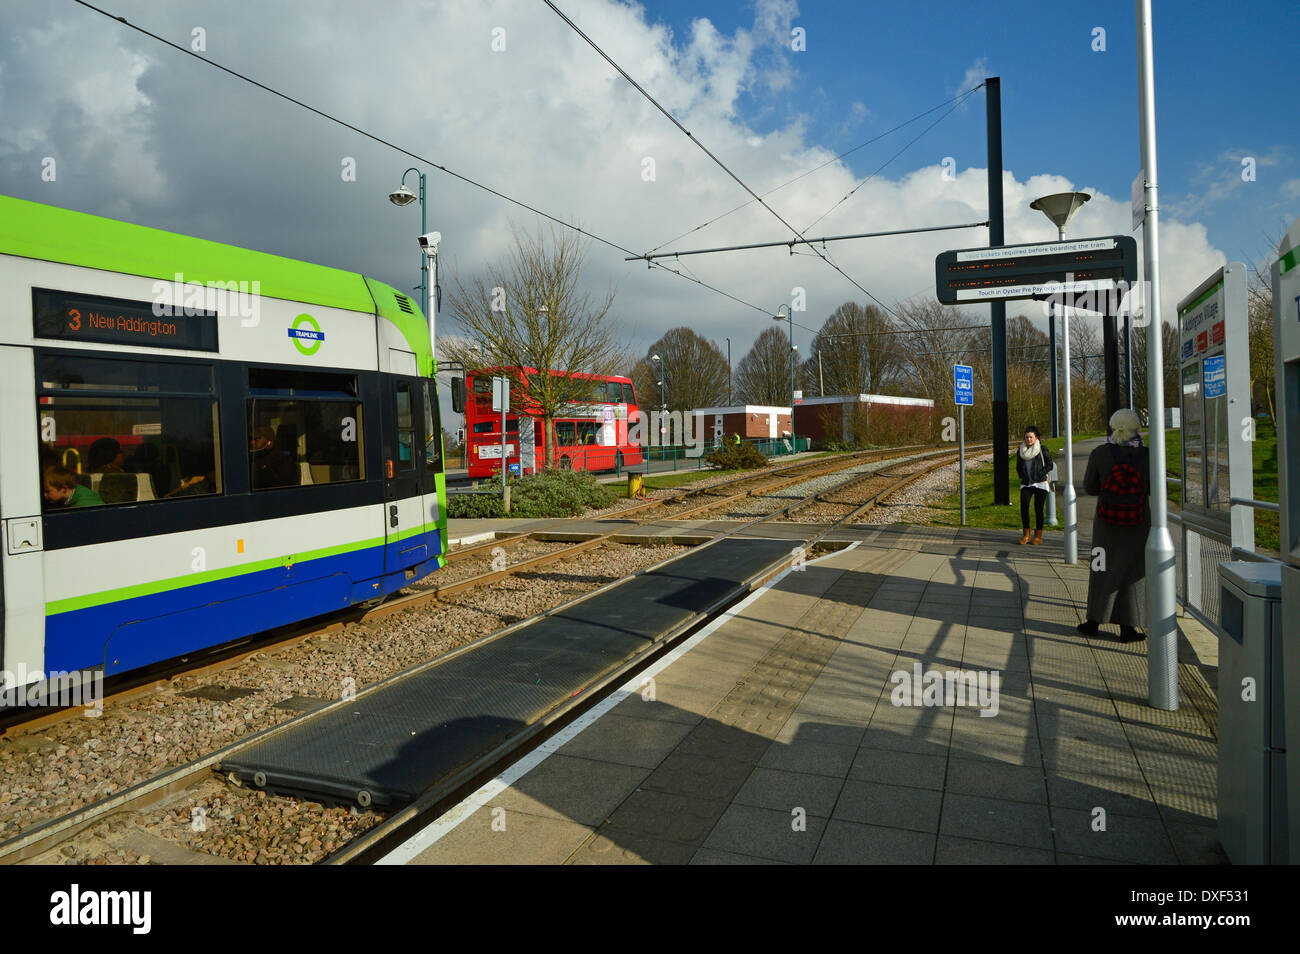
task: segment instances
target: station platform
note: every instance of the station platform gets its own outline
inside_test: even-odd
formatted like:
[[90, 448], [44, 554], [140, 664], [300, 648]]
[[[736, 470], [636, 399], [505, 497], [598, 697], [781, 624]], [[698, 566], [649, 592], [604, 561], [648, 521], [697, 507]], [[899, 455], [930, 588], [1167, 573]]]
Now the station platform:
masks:
[[[1211, 637], [1190, 620], [1180, 620], [1180, 709], [1171, 713], [1146, 706], [1146, 645], [1085, 638], [1075, 628], [1086, 600], [1088, 564], [1063, 565], [1059, 546], [1017, 547], [1004, 532], [908, 527], [862, 528], [865, 540], [788, 573], [748, 598], [390, 855], [386, 863], [1069, 863], [1224, 864], [1216, 833], [1216, 709]], [[970, 673], [969, 696], [925, 694], [931, 673]]]
[[376, 808], [403, 807], [472, 766], [523, 745], [553, 711], [595, 688], [665, 640], [687, 631], [702, 614], [707, 616], [730, 604], [779, 567], [790, 551], [785, 541], [724, 539], [690, 552], [673, 562], [623, 579], [567, 608], [562, 607], [367, 689], [300, 726], [292, 726], [221, 762], [220, 771], [271, 792]]

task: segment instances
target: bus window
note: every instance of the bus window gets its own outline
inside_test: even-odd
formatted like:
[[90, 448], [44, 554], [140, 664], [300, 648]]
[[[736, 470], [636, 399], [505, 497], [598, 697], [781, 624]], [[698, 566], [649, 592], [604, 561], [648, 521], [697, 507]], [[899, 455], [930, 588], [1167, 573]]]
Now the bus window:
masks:
[[630, 405], [636, 405], [635, 397], [633, 387], [631, 383], [624, 382], [622, 385], [623, 403]]
[[621, 403], [622, 399], [622, 385], [618, 382], [610, 381], [607, 385], [607, 398], [610, 403]]
[[577, 422], [576, 427], [576, 443], [582, 446], [596, 445], [597, 441], [596, 438], [597, 426], [595, 422]]
[[558, 446], [572, 446], [576, 443], [574, 422], [555, 422], [556, 440]]

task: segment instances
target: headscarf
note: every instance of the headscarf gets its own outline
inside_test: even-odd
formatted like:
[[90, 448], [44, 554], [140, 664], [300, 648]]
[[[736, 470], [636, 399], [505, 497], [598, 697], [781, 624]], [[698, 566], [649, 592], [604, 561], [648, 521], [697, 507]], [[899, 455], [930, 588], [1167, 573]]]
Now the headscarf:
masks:
[[1142, 447], [1143, 443], [1140, 431], [1141, 424], [1136, 412], [1129, 408], [1123, 408], [1114, 412], [1109, 419], [1109, 425], [1112, 432], [1107, 439], [1108, 443], [1119, 445], [1121, 444], [1133, 447]]

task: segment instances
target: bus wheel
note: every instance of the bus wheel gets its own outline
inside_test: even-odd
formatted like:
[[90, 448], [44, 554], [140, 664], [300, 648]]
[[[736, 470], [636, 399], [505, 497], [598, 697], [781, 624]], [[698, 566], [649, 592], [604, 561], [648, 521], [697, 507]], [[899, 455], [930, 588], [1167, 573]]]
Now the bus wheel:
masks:
[[560, 460], [560, 470], [571, 471], [573, 468], [572, 457], [564, 456]]

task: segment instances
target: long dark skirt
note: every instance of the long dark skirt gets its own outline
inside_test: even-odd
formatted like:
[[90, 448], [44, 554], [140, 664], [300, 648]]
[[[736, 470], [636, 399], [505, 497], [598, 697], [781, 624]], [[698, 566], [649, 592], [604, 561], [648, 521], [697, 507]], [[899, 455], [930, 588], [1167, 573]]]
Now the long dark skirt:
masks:
[[1116, 526], [1096, 518], [1093, 525], [1092, 549], [1087, 556], [1090, 564], [1087, 611], [1087, 619], [1099, 623], [1109, 623], [1138, 628], [1144, 627], [1145, 585], [1145, 546], [1149, 528], [1146, 524], [1132, 527]]

